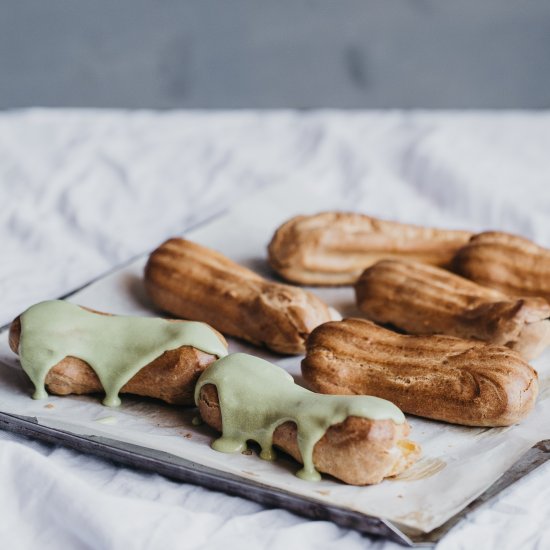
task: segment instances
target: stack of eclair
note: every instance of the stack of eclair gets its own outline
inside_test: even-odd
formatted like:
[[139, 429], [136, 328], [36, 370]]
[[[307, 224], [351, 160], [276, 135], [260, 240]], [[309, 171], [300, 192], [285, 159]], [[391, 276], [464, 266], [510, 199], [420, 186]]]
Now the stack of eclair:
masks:
[[[514, 235], [492, 232], [473, 235], [469, 232], [428, 228], [381, 220], [361, 214], [329, 212], [292, 218], [277, 229], [268, 247], [269, 265], [290, 284], [268, 280], [212, 250], [182, 238], [169, 239], [150, 254], [144, 273], [145, 288], [156, 307], [178, 318], [208, 324], [212, 329], [216, 352], [188, 342], [149, 361], [138, 373], [121, 381], [119, 391], [157, 397], [173, 404], [197, 404], [204, 420], [218, 431], [224, 431], [220, 389], [207, 384], [193, 397], [193, 392], [202, 374], [228, 352], [222, 335], [235, 337], [282, 354], [303, 355], [302, 374], [310, 389], [323, 394], [371, 396], [392, 402], [404, 412], [431, 419], [469, 426], [508, 426], [521, 421], [534, 409], [538, 391], [538, 373], [528, 364], [550, 344], [550, 251]], [[410, 425], [385, 418], [351, 416], [331, 425], [310, 451], [315, 467], [351, 484], [371, 484], [403, 471], [420, 456], [419, 446], [407, 439]], [[50, 392], [61, 394], [98, 392], [105, 386], [84, 358], [67, 352], [42, 380]], [[314, 293], [295, 284], [318, 286], [353, 285], [361, 317], [343, 319]], [[300, 448], [300, 426], [287, 422], [273, 427], [273, 444], [304, 463]], [[19, 318], [12, 325], [9, 344], [20, 355], [21, 322]], [[163, 325], [162, 330], [168, 335], [171, 327]]]
[[357, 305], [363, 317], [324, 324], [313, 331], [307, 341], [302, 371], [306, 381], [316, 392], [375, 395], [392, 401], [404, 411], [419, 416], [469, 426], [506, 426], [522, 421], [533, 409], [538, 394], [538, 376], [527, 361], [538, 356], [550, 343], [550, 251], [518, 236], [497, 232], [487, 232], [476, 235], [463, 231], [435, 229], [379, 220], [362, 214], [328, 212], [310, 216], [297, 216], [278, 228], [268, 248], [270, 264], [279, 275], [294, 283], [323, 286], [348, 284], [354, 286]]
[[465, 231], [435, 229], [380, 220], [361, 214], [328, 212], [310, 216], [298, 216], [278, 227], [268, 247], [269, 265], [289, 283], [322, 286], [353, 284], [362, 318], [338, 320], [319, 298], [301, 287], [269, 281], [213, 251], [183, 239], [171, 239], [152, 252], [145, 273], [146, 288], [156, 305], [178, 317], [205, 321], [224, 334], [240, 338], [283, 354], [307, 354], [301, 365], [304, 378], [313, 390], [327, 394], [374, 395], [394, 402], [405, 412], [428, 418], [470, 426], [506, 426], [521, 421], [534, 407], [538, 390], [537, 374], [527, 361], [538, 356], [550, 342], [550, 252], [522, 238], [496, 232], [474, 235]]

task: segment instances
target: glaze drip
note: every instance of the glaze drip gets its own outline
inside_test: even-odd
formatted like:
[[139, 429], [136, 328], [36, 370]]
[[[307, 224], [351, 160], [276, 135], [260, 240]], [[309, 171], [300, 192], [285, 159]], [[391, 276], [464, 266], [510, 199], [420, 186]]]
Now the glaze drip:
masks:
[[405, 422], [405, 417], [398, 407], [386, 400], [369, 396], [342, 396], [317, 394], [295, 384], [293, 378], [284, 370], [264, 360], [242, 353], [234, 353], [211, 364], [201, 375], [195, 389], [195, 402], [198, 406], [201, 389], [206, 384], [216, 385], [221, 412], [223, 431], [221, 437], [213, 442], [212, 447], [220, 452], [237, 452], [245, 450], [247, 440], [256, 441], [261, 447], [261, 458], [271, 460], [276, 457], [272, 445], [273, 433], [278, 426], [288, 421], [295, 422], [298, 432], [298, 443], [304, 467], [295, 474], [302, 479], [315, 481], [321, 478], [313, 463], [313, 452], [315, 445], [323, 436], [329, 427], [342, 422], [350, 415], [375, 420], [391, 420], [398, 424]]
[[21, 333], [19, 345], [19, 354], [22, 367], [35, 386], [34, 399], [46, 398], [45, 379], [51, 368], [68, 356], [76, 357], [88, 363], [97, 375], [105, 391], [104, 405], [118, 406], [120, 402], [119, 391], [139, 370], [167, 351], [184, 346], [191, 346], [204, 352], [219, 357], [227, 356], [227, 349], [214, 330], [205, 323], [186, 321], [174, 322], [158, 318], [113, 316], [94, 313], [68, 302], [58, 300], [43, 302], [32, 306], [21, 315]]

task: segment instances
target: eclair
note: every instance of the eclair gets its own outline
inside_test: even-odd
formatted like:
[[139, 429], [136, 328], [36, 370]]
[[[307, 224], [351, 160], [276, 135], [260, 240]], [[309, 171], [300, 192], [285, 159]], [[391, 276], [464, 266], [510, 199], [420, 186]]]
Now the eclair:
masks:
[[497, 289], [507, 294], [515, 296], [529, 296], [542, 297], [550, 302], [550, 250], [542, 247], [520, 236], [499, 232], [485, 232], [474, 236], [458, 251], [453, 261], [453, 270], [465, 277], [485, 286]]
[[275, 459], [274, 445], [304, 465], [296, 474], [304, 480], [315, 481], [320, 479], [319, 472], [327, 473], [349, 484], [364, 485], [378, 483], [387, 477], [396, 475], [407, 468], [420, 457], [420, 446], [406, 438], [410, 429], [402, 412], [392, 403], [375, 397], [319, 395], [298, 386], [286, 371], [264, 360], [245, 354], [239, 353], [229, 355], [213, 364], [201, 374], [195, 390], [195, 398], [202, 420], [222, 434], [212, 445], [215, 450], [226, 452], [241, 452], [246, 449], [247, 441], [255, 441], [261, 446], [261, 458], [271, 460]]
[[240, 338], [259, 346], [265, 346], [274, 351], [285, 354], [299, 354], [305, 352], [305, 340], [311, 331], [321, 323], [334, 319], [335, 314], [315, 295], [302, 289], [269, 281], [211, 249], [181, 238], [174, 238], [165, 242], [150, 255], [145, 270], [145, 286], [154, 304], [162, 310], [181, 318], [206, 322], [224, 334]]
[[342, 212], [325, 212], [319, 214], [292, 218], [277, 229], [268, 247], [269, 264], [284, 279], [300, 284], [325, 286], [354, 284], [365, 268], [384, 258], [403, 258], [439, 266], [447, 266], [458, 249], [467, 242], [472, 234], [465, 231], [436, 229], [382, 220], [362, 214]]
[[389, 324], [408, 333], [420, 335], [443, 334], [470, 339], [477, 339], [514, 349], [526, 359], [536, 358], [550, 343], [550, 304], [542, 298], [512, 298], [496, 290], [485, 287], [439, 268], [415, 262], [399, 260], [382, 260], [365, 270], [355, 285], [358, 308], [370, 319], [380, 324]]
[[340, 322], [326, 323], [314, 330], [308, 339], [306, 356], [302, 363], [302, 373], [305, 381], [312, 390], [323, 393], [342, 395], [348, 394], [377, 396], [395, 403], [402, 411], [419, 416], [469, 426], [507, 426], [521, 421], [532, 411], [538, 392], [538, 375], [519, 354], [506, 347], [448, 336], [415, 336], [398, 334], [363, 319], [346, 319]]
[[105, 392], [105, 404], [111, 406], [120, 405], [119, 393], [128, 393], [156, 398], [172, 404], [191, 405], [194, 401], [194, 386], [200, 375], [208, 365], [227, 354], [227, 344], [222, 335], [204, 323], [137, 317], [115, 316], [92, 311], [64, 301], [49, 301], [34, 305], [12, 322], [9, 335], [10, 348], [19, 355], [21, 366], [35, 386], [34, 398], [45, 398], [48, 392], [58, 395], [100, 393]]

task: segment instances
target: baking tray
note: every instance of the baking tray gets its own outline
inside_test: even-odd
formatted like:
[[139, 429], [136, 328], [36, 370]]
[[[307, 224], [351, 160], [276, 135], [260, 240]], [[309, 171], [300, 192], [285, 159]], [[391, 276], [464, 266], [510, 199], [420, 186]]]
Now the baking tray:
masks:
[[503, 476], [481, 495], [443, 525], [429, 533], [407, 533], [406, 529], [389, 521], [311, 499], [303, 497], [201, 465], [167, 453], [98, 436], [84, 436], [40, 425], [35, 418], [18, 416], [0, 412], [0, 429], [53, 444], [57, 444], [129, 467], [153, 472], [183, 482], [196, 484], [212, 490], [220, 491], [252, 500], [269, 507], [283, 508], [302, 516], [316, 520], [329, 520], [343, 527], [353, 529], [363, 533], [388, 538], [408, 547], [425, 547], [434, 545], [444, 536], [463, 518], [487, 502], [550, 459], [550, 440], [540, 441], [521, 457]]
[[[462, 518], [548, 460], [550, 453], [549, 433], [537, 425], [525, 426], [519, 438], [525, 440], [518, 446], [509, 445], [511, 432], [504, 433], [506, 429], [479, 430], [479, 441], [487, 442], [494, 433], [495, 456], [501, 461], [498, 467], [491, 463], [491, 473], [456, 505], [457, 513], [450, 513], [432, 529], [418, 529], [395, 520], [390, 520], [354, 509], [352, 498], [349, 504], [312, 497], [313, 491], [307, 495], [299, 494], [287, 483], [291, 490], [249, 478], [172, 453], [102, 435], [92, 435], [54, 425], [47, 425], [33, 414], [15, 414], [0, 403], [0, 428], [51, 443], [63, 445], [128, 466], [156, 472], [168, 477], [247, 498], [268, 506], [284, 508], [308, 518], [329, 520], [339, 525], [365, 533], [386, 537], [408, 546], [421, 546], [435, 544]], [[265, 250], [265, 234], [247, 220], [243, 212], [255, 212], [260, 224], [267, 224], [269, 233], [281, 221], [293, 214], [287, 207], [289, 190], [282, 186], [275, 192], [265, 194], [262, 199], [251, 198], [229, 214], [221, 215], [192, 233], [191, 237], [207, 245], [221, 250], [229, 256], [259, 271], [265, 270], [265, 262], [258, 261], [258, 256], [249, 258], [242, 255], [242, 236], [250, 241], [250, 250]], [[85, 293], [125, 269], [118, 268], [63, 297], [84, 300], [83, 304], [115, 312], [125, 312], [123, 300], [117, 302], [117, 293], [98, 303]], [[333, 197], [314, 200], [308, 190], [309, 211], [321, 210], [329, 204], [334, 208], [347, 206], [336, 204]], [[474, 464], [482, 471], [487, 460], [483, 454], [478, 459], [476, 446], [474, 462], [460, 465], [462, 476], [466, 470], [470, 476], [469, 464]], [[460, 428], [438, 424], [438, 430], [452, 432], [458, 437]], [[345, 305], [337, 291], [330, 305]], [[415, 418], [416, 430], [430, 424]], [[131, 266], [144, 260], [138, 257], [126, 265]], [[0, 337], [6, 338], [7, 327], [2, 327]], [[457, 486], [463, 486], [465, 480], [458, 477]], [[296, 188], [291, 188], [294, 198], [299, 194]], [[0, 364], [7, 360], [7, 356], [0, 356]], [[509, 459], [503, 462], [500, 457], [507, 454]], [[550, 405], [549, 398], [543, 404], [547, 409]], [[243, 350], [260, 354], [260, 350]], [[538, 416], [546, 412], [543, 407]], [[454, 493], [451, 486], [447, 494]], [[24, 401], [31, 401], [25, 394]], [[369, 489], [353, 488], [360, 491]]]

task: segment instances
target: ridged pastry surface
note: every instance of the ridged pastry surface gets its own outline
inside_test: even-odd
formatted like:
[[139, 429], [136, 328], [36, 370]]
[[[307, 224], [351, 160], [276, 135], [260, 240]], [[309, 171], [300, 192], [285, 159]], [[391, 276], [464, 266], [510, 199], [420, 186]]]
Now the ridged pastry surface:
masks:
[[448, 265], [457, 250], [467, 242], [472, 233], [464, 231], [430, 228], [382, 220], [362, 214], [343, 212], [325, 212], [314, 215], [294, 217], [277, 229], [268, 248], [270, 265], [284, 278], [293, 282], [312, 285], [340, 285], [353, 284], [365, 268], [384, 258], [407, 258], [439, 266]]
[[499, 232], [485, 232], [472, 237], [468, 243], [458, 251], [453, 261], [453, 268], [457, 273], [482, 285], [498, 289], [507, 294], [518, 296], [535, 296], [542, 297], [550, 302], [550, 250], [542, 247], [525, 238], [515, 235]]
[[145, 285], [154, 303], [161, 309], [181, 318], [206, 322], [224, 334], [241, 338], [257, 345], [263, 345], [279, 353], [296, 354], [303, 353], [305, 349], [305, 339], [316, 326], [333, 318], [329, 309], [319, 298], [303, 289], [269, 281], [213, 250], [181, 238], [174, 238], [165, 242], [150, 255], [145, 271]]
[[399, 260], [383, 260], [366, 269], [355, 285], [358, 306], [369, 319], [381, 324], [390, 324], [408, 333], [415, 334], [444, 334], [466, 338], [473, 338], [515, 349], [528, 359], [537, 357], [550, 342], [550, 305], [542, 298], [512, 298], [497, 290], [488, 288], [439, 268], [416, 262]]
[[392, 401], [405, 412], [423, 417], [472, 426], [506, 426], [518, 422], [527, 416], [534, 406], [538, 391], [537, 373], [515, 352], [505, 347], [447, 336], [416, 336], [402, 335], [378, 326], [370, 321], [361, 319], [347, 319], [340, 322], [331, 322], [318, 327], [308, 339], [306, 356], [302, 363], [302, 374], [311, 389], [324, 393], [373, 395]]

